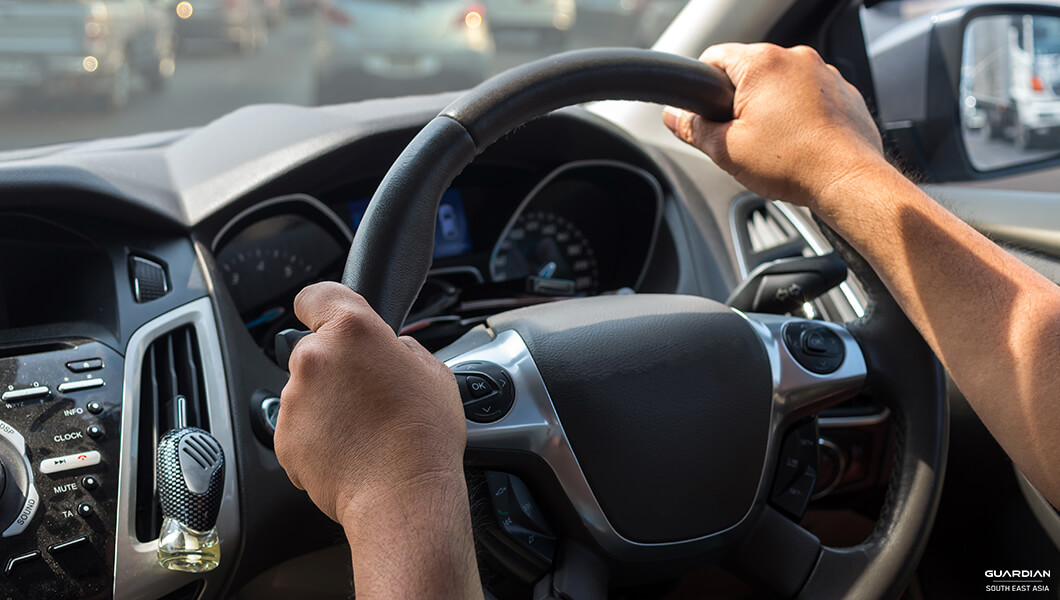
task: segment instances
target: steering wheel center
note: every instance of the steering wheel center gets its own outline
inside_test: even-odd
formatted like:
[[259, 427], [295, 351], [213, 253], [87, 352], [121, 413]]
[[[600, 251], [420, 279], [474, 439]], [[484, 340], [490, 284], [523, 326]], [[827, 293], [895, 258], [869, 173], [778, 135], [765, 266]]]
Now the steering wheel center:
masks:
[[639, 295], [586, 298], [555, 305], [542, 305], [501, 314], [489, 321], [494, 331], [513, 329], [524, 339], [539, 368], [579, 464], [610, 522], [622, 536], [639, 543], [664, 543], [700, 537], [732, 527], [749, 513], [758, 491], [768, 444], [771, 404], [771, 373], [767, 352], [747, 321], [732, 309], [708, 299], [686, 296]]

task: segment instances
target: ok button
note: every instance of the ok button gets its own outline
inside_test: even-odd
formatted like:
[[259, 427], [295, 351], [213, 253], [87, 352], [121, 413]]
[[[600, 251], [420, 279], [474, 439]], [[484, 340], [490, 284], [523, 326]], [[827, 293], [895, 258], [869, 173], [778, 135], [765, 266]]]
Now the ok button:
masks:
[[466, 382], [469, 391], [472, 397], [476, 399], [481, 398], [494, 392], [495, 390], [493, 384], [482, 377], [472, 375], [467, 377]]

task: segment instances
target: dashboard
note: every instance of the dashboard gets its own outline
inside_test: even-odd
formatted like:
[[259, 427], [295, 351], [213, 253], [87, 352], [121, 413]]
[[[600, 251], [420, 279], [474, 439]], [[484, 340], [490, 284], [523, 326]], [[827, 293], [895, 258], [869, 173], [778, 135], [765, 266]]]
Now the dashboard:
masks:
[[[449, 95], [314, 109], [272, 105], [242, 109], [199, 129], [10, 153], [0, 156], [0, 434], [0, 571], [0, 592], [12, 597], [192, 599], [235, 597], [265, 572], [334, 544], [341, 534], [287, 479], [272, 450], [266, 414], [288, 377], [272, 360], [275, 332], [299, 325], [292, 300], [307, 283], [340, 278], [351, 241], [388, 166], [418, 129], [450, 99]], [[753, 214], [779, 220], [791, 237], [778, 247], [796, 253], [826, 251], [806, 221], [759, 198], [738, 204], [741, 212], [729, 214], [730, 192], [717, 190], [718, 212], [712, 212], [689, 168], [579, 107], [534, 120], [488, 148], [451, 185], [436, 214], [433, 264], [403, 330], [432, 350], [442, 349], [491, 315], [524, 306], [604, 294], [681, 293], [723, 300], [764, 251], [743, 252]], [[154, 456], [161, 436], [182, 423], [211, 432], [226, 458], [218, 521], [221, 566], [207, 574], [178, 573], [159, 566], [156, 551], [162, 517]], [[829, 493], [880, 487], [890, 446], [886, 416], [872, 403], [850, 402], [834, 426], [821, 423], [835, 450]], [[845, 317], [850, 303], [839, 293], [818, 306], [819, 314]], [[540, 556], [526, 564], [541, 568]]]
[[[522, 169], [477, 167], [462, 175], [443, 197], [436, 216], [433, 266], [404, 330], [426, 342], [431, 350], [440, 348], [495, 312], [519, 306], [602, 293], [631, 293], [640, 288], [658, 231], [663, 200], [661, 184], [651, 173], [622, 161], [586, 160], [562, 164], [539, 179]], [[292, 299], [303, 286], [319, 281], [339, 279], [349, 246], [367, 209], [376, 179], [337, 188], [325, 196], [326, 202], [304, 193], [272, 198], [236, 216], [221, 229], [211, 246], [224, 282], [251, 335], [270, 357], [276, 332], [300, 325], [293, 314]]]

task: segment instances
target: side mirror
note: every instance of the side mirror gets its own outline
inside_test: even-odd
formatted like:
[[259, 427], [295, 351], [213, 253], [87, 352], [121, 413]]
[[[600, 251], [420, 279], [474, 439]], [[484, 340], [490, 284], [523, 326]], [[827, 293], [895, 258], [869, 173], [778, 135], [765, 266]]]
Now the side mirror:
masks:
[[979, 16], [970, 20], [965, 28], [959, 88], [959, 99], [964, 142], [972, 165], [981, 171], [1033, 162], [1055, 155], [1060, 148], [1060, 16], [1024, 13]]
[[1060, 7], [1023, 4], [963, 6], [910, 21], [874, 40], [869, 47], [880, 119], [887, 136], [898, 152], [930, 181], [960, 181], [1005, 176], [1044, 166], [1060, 164]]

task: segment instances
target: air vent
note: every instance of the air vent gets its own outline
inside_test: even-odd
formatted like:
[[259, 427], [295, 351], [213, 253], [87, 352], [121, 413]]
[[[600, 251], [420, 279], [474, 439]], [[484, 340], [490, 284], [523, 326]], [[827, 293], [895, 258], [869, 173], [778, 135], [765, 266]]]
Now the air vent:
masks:
[[182, 424], [209, 430], [208, 418], [201, 355], [193, 326], [189, 325], [172, 331], [156, 339], [148, 348], [145, 354], [142, 369], [137, 448], [136, 535], [141, 542], [156, 540], [162, 520], [156, 485], [155, 457], [158, 440], [168, 431]]
[[792, 227], [785, 222], [780, 221], [767, 210], [766, 205], [752, 211], [747, 221], [747, 228], [751, 250], [756, 253], [775, 248], [791, 241], [795, 234]]
[[782, 258], [801, 256], [809, 254], [807, 242], [789, 220], [771, 202], [755, 196], [745, 196], [734, 203], [732, 208], [733, 232], [741, 266], [744, 275], [763, 263]]

